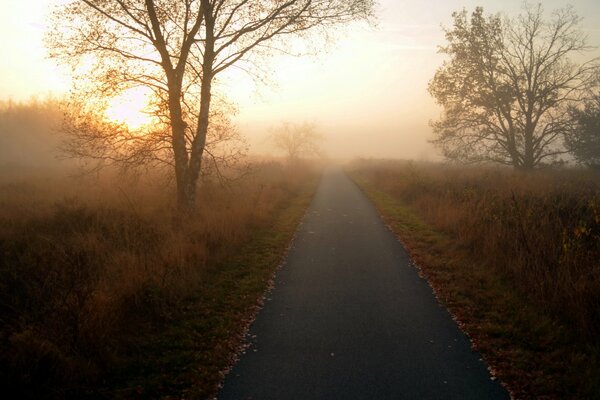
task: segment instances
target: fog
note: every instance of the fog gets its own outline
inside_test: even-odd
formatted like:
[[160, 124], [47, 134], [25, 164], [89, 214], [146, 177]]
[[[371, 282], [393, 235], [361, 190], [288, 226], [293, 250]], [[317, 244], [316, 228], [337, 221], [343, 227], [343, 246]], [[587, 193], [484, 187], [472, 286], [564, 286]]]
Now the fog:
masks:
[[[231, 378], [249, 383], [235, 398], [303, 398], [326, 392], [325, 398], [436, 398], [441, 397], [496, 398], [598, 398], [600, 365], [600, 74], [600, 49], [588, 49], [572, 27], [579, 22], [570, 9], [551, 17], [552, 10], [569, 5], [582, 19], [580, 26], [591, 46], [600, 46], [600, 0], [541, 0], [545, 13], [534, 2], [522, 19], [502, 21], [498, 14], [517, 16], [524, 0], [0, 0], [0, 386], [9, 398], [224, 398]], [[263, 385], [231, 363], [239, 359], [243, 368], [262, 358], [253, 373], [268, 378]], [[50, 51], [75, 71], [48, 58]], [[276, 394], [262, 396], [253, 390], [275, 390]], [[437, 51], [446, 44], [449, 62]], [[298, 348], [315, 349], [298, 358]], [[62, 6], [50, 19], [52, 6]]]
[[[427, 92], [427, 84], [445, 58], [437, 52], [437, 47], [445, 42], [442, 26], [450, 26], [452, 12], [465, 8], [470, 11], [480, 4], [488, 12], [501, 12], [514, 16], [523, 4], [520, 0], [511, 0], [500, 3], [489, 0], [437, 1], [433, 2], [381, 0], [377, 8], [377, 21], [372, 25], [358, 24], [336, 31], [327, 44], [318, 42], [305, 56], [297, 57], [281, 54], [261, 60], [261, 73], [266, 83], [258, 82], [246, 73], [235, 69], [219, 77], [218, 88], [239, 110], [234, 119], [238, 129], [248, 140], [251, 154], [264, 155], [275, 151], [268, 139], [269, 128], [286, 121], [294, 123], [310, 122], [315, 124], [325, 139], [323, 145], [324, 152], [331, 158], [371, 157], [440, 160], [439, 152], [428, 142], [432, 137], [429, 122], [439, 116], [440, 111]], [[0, 42], [0, 53], [13, 55], [5, 58], [0, 67], [0, 100], [21, 100], [48, 93], [59, 96], [68, 92], [70, 85], [69, 72], [47, 58], [42, 39], [50, 8], [61, 0], [37, 0], [34, 8], [30, 2], [1, 2], [0, 7], [0, 34], [7, 39]], [[589, 37], [589, 44], [600, 45], [600, 4], [592, 0], [560, 1], [541, 1], [547, 12], [571, 4], [580, 16], [584, 17], [581, 27]], [[600, 53], [596, 48], [591, 55]]]
[[71, 163], [63, 159], [58, 150], [60, 142], [63, 138], [60, 134], [63, 113], [57, 100], [47, 99], [42, 101], [38, 100], [32, 100], [25, 102], [0, 102], [0, 170], [5, 171], [28, 169], [29, 170], [54, 169], [67, 166]]
[[[325, 138], [324, 149], [331, 158], [371, 157], [428, 160], [441, 160], [439, 152], [427, 141], [433, 137], [429, 122], [437, 118], [441, 111], [427, 92], [427, 85], [445, 57], [437, 52], [438, 46], [446, 44], [442, 27], [451, 27], [451, 13], [465, 8], [470, 11], [480, 5], [489, 13], [500, 12], [510, 16], [518, 14], [524, 2], [518, 0], [495, 2], [487, 0], [473, 1], [436, 1], [424, 2], [384, 0], [379, 2], [378, 23], [374, 26], [356, 25], [339, 33], [337, 41], [327, 46], [318, 55], [299, 58], [281, 56], [270, 59], [270, 67], [273, 73], [268, 84], [255, 84], [246, 76], [225, 87], [239, 106], [238, 125], [248, 135], [253, 150], [260, 153], [270, 151], [265, 129], [281, 121], [314, 121]], [[582, 18], [581, 27], [593, 46], [600, 46], [600, 4], [592, 0], [568, 1], [541, 1], [548, 16], [553, 9], [571, 5]], [[588, 59], [600, 55], [600, 51], [596, 49], [583, 57]]]

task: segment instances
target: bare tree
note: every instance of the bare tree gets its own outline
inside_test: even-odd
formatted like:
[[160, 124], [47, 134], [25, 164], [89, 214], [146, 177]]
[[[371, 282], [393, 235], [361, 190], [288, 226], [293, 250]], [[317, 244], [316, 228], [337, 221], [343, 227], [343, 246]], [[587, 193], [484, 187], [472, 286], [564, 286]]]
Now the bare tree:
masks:
[[211, 113], [212, 84], [216, 76], [225, 70], [247, 59], [252, 55], [277, 45], [276, 39], [371, 17], [373, 8], [373, 0], [76, 0], [60, 7], [54, 15], [54, 23], [47, 40], [52, 54], [70, 63], [78, 73], [85, 69], [87, 79], [78, 91], [95, 96], [109, 96], [135, 86], [152, 88], [157, 99], [157, 114], [167, 128], [169, 148], [172, 154], [176, 180], [178, 205], [183, 209], [191, 209], [195, 204], [197, 183], [206, 149]]
[[[59, 131], [63, 139], [59, 147], [64, 158], [75, 158], [84, 161], [88, 171], [93, 171], [110, 165], [114, 165], [126, 170], [153, 169], [165, 169], [169, 172], [175, 166], [173, 154], [172, 137], [169, 124], [158, 121], [141, 129], [132, 129], [124, 123], [108, 121], [103, 116], [100, 109], [93, 104], [90, 107], [89, 100], [85, 98], [78, 102], [72, 101], [63, 106], [64, 120]], [[210, 118], [211, 123], [208, 130], [204, 151], [204, 161], [201, 167], [201, 175], [205, 177], [214, 176], [225, 181], [225, 171], [239, 174], [248, 168], [242, 161], [247, 152], [247, 142], [239, 133], [231, 121], [232, 107], [222, 102], [218, 102], [212, 108]]]
[[320, 147], [320, 143], [323, 139], [321, 135], [317, 132], [315, 124], [305, 122], [301, 124], [282, 123], [279, 127], [273, 129], [271, 135], [271, 139], [275, 147], [285, 152], [288, 158], [292, 162], [296, 162], [303, 157], [312, 156], [320, 156], [322, 153]]
[[440, 146], [445, 156], [451, 159], [468, 162], [491, 161], [526, 169], [542, 164], [558, 162], [566, 151], [563, 145], [563, 137], [569, 130], [573, 121], [567, 109], [580, 99], [591, 80], [595, 59], [577, 65], [570, 57], [590, 49], [586, 44], [586, 38], [577, 28], [580, 19], [571, 8], [556, 10], [549, 21], [544, 20], [541, 5], [531, 7], [526, 5], [524, 13], [513, 19], [503, 19], [498, 15], [484, 16], [483, 8], [476, 8], [469, 19], [465, 10], [453, 14], [454, 26], [446, 31], [447, 44], [439, 51], [451, 57], [437, 72], [429, 84], [429, 92], [444, 109], [442, 118], [432, 124], [436, 136], [432, 143]]

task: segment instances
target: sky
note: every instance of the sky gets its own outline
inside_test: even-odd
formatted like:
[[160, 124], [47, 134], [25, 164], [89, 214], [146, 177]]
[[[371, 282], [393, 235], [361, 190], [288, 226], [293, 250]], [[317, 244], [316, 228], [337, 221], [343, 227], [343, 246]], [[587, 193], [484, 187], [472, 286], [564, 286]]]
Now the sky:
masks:
[[[283, 122], [313, 122], [324, 137], [323, 147], [329, 156], [335, 158], [367, 157], [430, 160], [439, 158], [438, 152], [428, 141], [433, 136], [428, 122], [439, 117], [440, 111], [427, 92], [427, 84], [445, 58], [437, 52], [437, 47], [444, 44], [443, 26], [450, 26], [452, 12], [463, 9], [472, 10], [477, 6], [483, 6], [486, 12], [501, 12], [511, 15], [517, 14], [522, 4], [522, 0], [461, 0], [380, 0], [377, 9], [378, 18], [375, 26], [356, 24], [337, 32], [335, 39], [316, 54], [300, 57], [278, 55], [266, 60], [268, 83], [255, 83], [251, 77], [239, 72], [234, 72], [221, 76], [218, 86], [237, 107], [236, 126], [247, 137], [253, 153], [265, 153], [273, 150], [268, 139], [269, 129]], [[0, 99], [25, 100], [35, 96], [60, 95], [69, 91], [69, 71], [48, 59], [42, 40], [50, 7], [59, 0], [0, 0], [0, 93]], [[600, 0], [546, 0], [541, 2], [547, 12], [570, 4], [584, 18], [581, 27], [588, 35], [590, 45], [600, 46]], [[600, 55], [597, 48], [590, 55]]]

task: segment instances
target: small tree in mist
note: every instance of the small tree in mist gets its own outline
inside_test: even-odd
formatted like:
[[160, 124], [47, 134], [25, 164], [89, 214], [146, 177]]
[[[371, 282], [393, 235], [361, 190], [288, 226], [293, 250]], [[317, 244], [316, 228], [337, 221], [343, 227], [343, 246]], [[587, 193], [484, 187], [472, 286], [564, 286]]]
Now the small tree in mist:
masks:
[[591, 99], [587, 100], [582, 108], [573, 108], [569, 111], [575, 122], [571, 132], [566, 139], [567, 148], [571, 151], [575, 158], [581, 163], [596, 167], [600, 167], [600, 94], [595, 94]]
[[578, 65], [569, 58], [588, 50], [585, 37], [577, 28], [580, 19], [570, 7], [554, 11], [550, 20], [544, 20], [541, 6], [530, 7], [526, 5], [523, 13], [514, 19], [503, 19], [498, 15], [485, 16], [482, 8], [476, 8], [469, 19], [465, 10], [453, 13], [454, 25], [445, 32], [448, 44], [439, 50], [450, 57], [438, 70], [429, 84], [429, 92], [444, 109], [442, 118], [433, 123], [435, 138], [432, 142], [440, 147], [444, 155], [450, 159], [468, 162], [491, 161], [529, 170], [540, 164], [558, 162], [567, 151], [563, 144], [564, 135], [570, 131], [573, 119], [567, 109], [580, 100], [591, 79], [595, 65], [593, 60]]
[[302, 158], [314, 156], [321, 156], [322, 152], [320, 147], [323, 137], [317, 132], [315, 124], [306, 122], [301, 124], [282, 123], [281, 125], [273, 129], [271, 133], [271, 139], [275, 147], [283, 151], [291, 162], [296, 162]]
[[[156, 100], [154, 113], [161, 125], [156, 143], [143, 143], [147, 152], [136, 153], [144, 160], [146, 156], [158, 149], [170, 155], [176, 178], [178, 203], [181, 209], [190, 209], [195, 205], [197, 182], [206, 151], [212, 108], [213, 82], [219, 74], [235, 65], [245, 69], [254, 67], [251, 57], [267, 52], [284, 43], [276, 39], [297, 36], [310, 31], [326, 30], [334, 26], [371, 17], [374, 0], [100, 0], [76, 0], [63, 5], [57, 10], [48, 38], [51, 53], [71, 64], [81, 81], [76, 93], [83, 94], [83, 104], [87, 102], [86, 97], [112, 96], [130, 88], [141, 86], [151, 89]], [[132, 138], [122, 135], [117, 142], [123, 144], [129, 139], [140, 142], [141, 138]], [[106, 145], [106, 135], [93, 135], [101, 137], [100, 145]]]

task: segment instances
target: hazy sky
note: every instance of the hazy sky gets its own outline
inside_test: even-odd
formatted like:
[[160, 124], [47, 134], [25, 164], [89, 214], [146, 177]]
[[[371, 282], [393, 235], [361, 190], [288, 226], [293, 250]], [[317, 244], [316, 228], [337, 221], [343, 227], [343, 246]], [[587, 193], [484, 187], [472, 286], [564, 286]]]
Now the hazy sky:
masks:
[[[338, 40], [316, 56], [303, 57], [279, 56], [270, 60], [268, 69], [273, 71], [269, 85], [254, 85], [251, 79], [242, 75], [222, 77], [222, 86], [240, 110], [236, 118], [239, 129], [247, 135], [254, 151], [260, 152], [270, 147], [265, 138], [267, 129], [283, 121], [299, 122], [314, 121], [326, 138], [326, 152], [334, 157], [345, 156], [400, 157], [417, 159], [435, 157], [436, 152], [427, 141], [432, 133], [427, 122], [440, 114], [426, 90], [427, 84], [444, 58], [437, 53], [437, 46], [444, 43], [441, 25], [450, 26], [451, 13], [464, 7], [470, 10], [479, 5], [489, 12], [518, 13], [522, 0], [461, 0], [380, 0], [378, 10], [379, 19], [377, 27], [355, 26], [340, 34]], [[0, 99], [26, 99], [34, 95], [65, 92], [69, 87], [67, 72], [46, 59], [42, 39], [49, 7], [60, 0], [0, 0]], [[584, 19], [582, 26], [594, 46], [600, 45], [600, 0], [548, 0], [541, 2], [547, 11], [570, 4]]]

